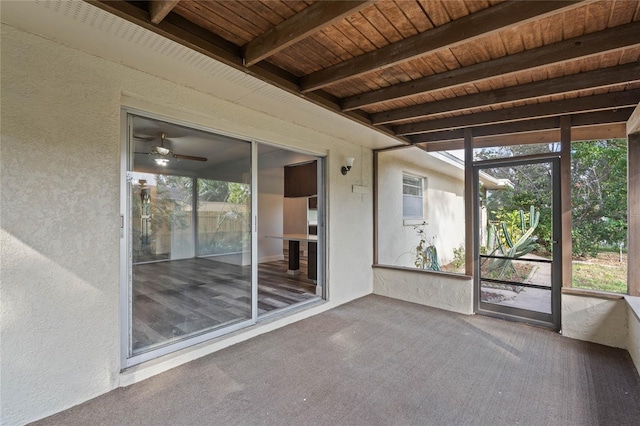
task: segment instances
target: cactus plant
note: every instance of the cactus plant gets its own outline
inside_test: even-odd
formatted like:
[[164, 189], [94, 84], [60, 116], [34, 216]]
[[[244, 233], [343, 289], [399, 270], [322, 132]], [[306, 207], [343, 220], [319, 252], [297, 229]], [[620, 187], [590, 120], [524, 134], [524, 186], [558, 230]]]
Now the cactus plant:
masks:
[[522, 257], [536, 249], [538, 245], [533, 234], [539, 222], [540, 213], [531, 205], [529, 213], [528, 224], [523, 209], [519, 210], [520, 222], [520, 227], [522, 234], [519, 238], [515, 239], [509, 229], [505, 221], [501, 221], [502, 239], [498, 234], [498, 230], [495, 224], [490, 224], [488, 230], [487, 241], [491, 256], [497, 253], [505, 258], [503, 259], [490, 259], [489, 266], [489, 271], [498, 271], [497, 275], [499, 279], [509, 271], [516, 272], [511, 259]]

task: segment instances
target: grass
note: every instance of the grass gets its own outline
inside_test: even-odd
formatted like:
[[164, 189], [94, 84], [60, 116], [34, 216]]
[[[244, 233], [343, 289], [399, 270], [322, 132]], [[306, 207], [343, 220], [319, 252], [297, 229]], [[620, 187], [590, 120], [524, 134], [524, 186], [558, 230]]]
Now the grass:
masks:
[[[595, 258], [591, 258], [578, 260], [574, 260], [573, 265], [573, 287], [609, 292], [627, 294], [627, 254], [623, 253], [621, 263], [618, 252], [602, 252]], [[464, 264], [459, 268], [454, 268], [453, 263], [443, 266], [442, 270], [450, 272], [464, 273]], [[528, 275], [529, 270], [518, 270], [519, 279]], [[487, 275], [488, 271], [485, 268], [483, 275]], [[512, 279], [516, 277], [512, 276], [504, 279]]]
[[599, 253], [597, 258], [590, 259], [586, 261], [573, 261], [573, 287], [626, 294], [627, 292], [627, 267], [626, 254], [623, 255], [623, 262], [619, 262], [618, 254], [608, 253]]

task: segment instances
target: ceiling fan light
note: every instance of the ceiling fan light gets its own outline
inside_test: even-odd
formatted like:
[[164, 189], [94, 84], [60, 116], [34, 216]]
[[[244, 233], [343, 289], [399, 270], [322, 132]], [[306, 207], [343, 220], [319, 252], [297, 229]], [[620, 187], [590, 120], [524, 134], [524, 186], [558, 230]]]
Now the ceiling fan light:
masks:
[[159, 158], [155, 159], [156, 164], [160, 166], [166, 166], [169, 162], [169, 160], [165, 158]]
[[162, 146], [158, 146], [154, 148], [156, 153], [160, 155], [166, 156], [167, 155], [171, 152], [170, 151], [169, 149]]

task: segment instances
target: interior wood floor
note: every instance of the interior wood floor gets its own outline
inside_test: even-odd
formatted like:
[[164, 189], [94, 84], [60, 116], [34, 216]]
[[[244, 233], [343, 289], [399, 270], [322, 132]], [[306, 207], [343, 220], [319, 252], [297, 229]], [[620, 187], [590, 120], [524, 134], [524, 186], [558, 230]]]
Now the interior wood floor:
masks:
[[[147, 349], [205, 331], [210, 331], [251, 318], [251, 301], [250, 266], [233, 265], [217, 261], [212, 258], [194, 258], [190, 259], [134, 265], [133, 270], [133, 344], [134, 353], [142, 349]], [[301, 274], [293, 276], [287, 274], [287, 260], [261, 263], [258, 268], [258, 314], [262, 315], [316, 298], [314, 283], [306, 278], [307, 258], [301, 256]]]

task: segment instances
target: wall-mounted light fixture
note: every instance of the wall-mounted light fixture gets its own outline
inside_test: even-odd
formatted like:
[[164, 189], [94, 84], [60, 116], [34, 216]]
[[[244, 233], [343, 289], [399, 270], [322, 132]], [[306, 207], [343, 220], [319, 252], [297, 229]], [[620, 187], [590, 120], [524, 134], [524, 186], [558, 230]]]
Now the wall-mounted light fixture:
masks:
[[346, 165], [347, 166], [343, 166], [341, 169], [342, 174], [345, 175], [350, 171], [352, 167], [354, 162], [354, 158], [352, 157], [347, 157], [346, 159], [345, 157]]

